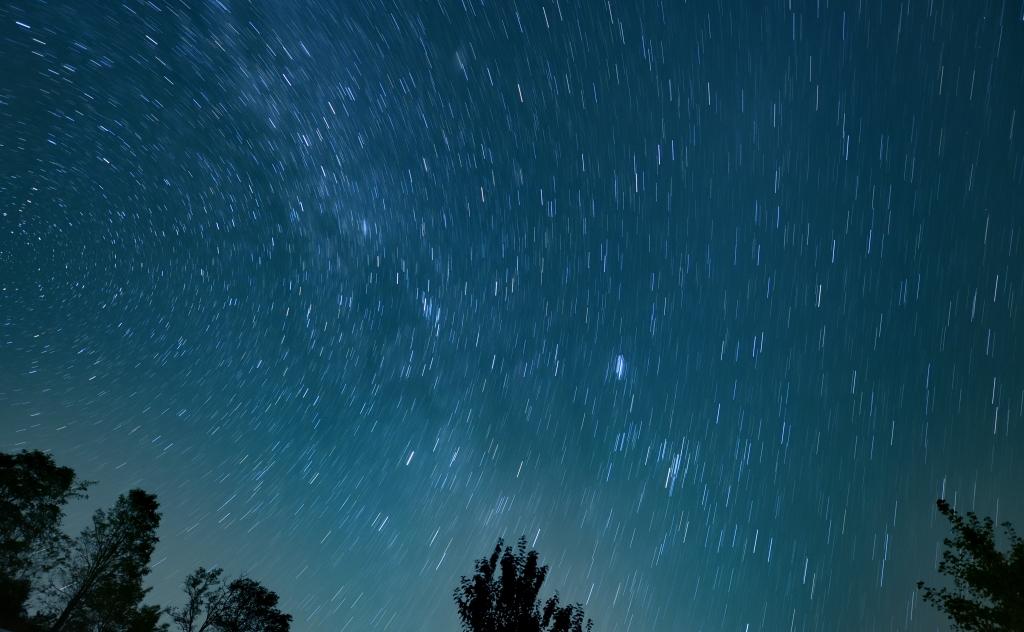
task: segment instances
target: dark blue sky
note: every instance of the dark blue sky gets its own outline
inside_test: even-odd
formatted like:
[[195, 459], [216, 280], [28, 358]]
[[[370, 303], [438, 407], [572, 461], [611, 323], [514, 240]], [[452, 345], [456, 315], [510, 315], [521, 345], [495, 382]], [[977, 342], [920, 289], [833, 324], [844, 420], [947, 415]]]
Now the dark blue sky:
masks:
[[178, 606], [182, 578], [200, 564], [248, 574], [279, 593], [296, 630], [456, 630], [452, 590], [499, 538], [526, 535], [551, 568], [547, 589], [583, 604], [599, 630], [932, 630], [946, 623], [920, 601], [916, 581], [934, 582], [939, 543], [948, 532], [934, 499], [1023, 524], [1024, 325], [1021, 321], [1024, 148], [1024, 30], [1019, 2], [864, 2], [305, 2], [174, 0], [81, 3], [24, 1], [0, 7], [0, 449], [41, 448], [101, 485], [68, 512], [71, 528], [131, 485], [158, 494], [165, 514], [151, 580], [153, 602]]

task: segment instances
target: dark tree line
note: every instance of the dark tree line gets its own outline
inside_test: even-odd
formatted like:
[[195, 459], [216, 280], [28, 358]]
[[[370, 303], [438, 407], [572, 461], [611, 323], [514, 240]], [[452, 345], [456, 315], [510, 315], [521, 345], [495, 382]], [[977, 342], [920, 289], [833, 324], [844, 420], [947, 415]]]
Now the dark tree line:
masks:
[[[1002, 524], [1009, 547], [1005, 553], [997, 548], [993, 519], [980, 520], [972, 511], [962, 515], [943, 500], [937, 500], [937, 508], [950, 522], [952, 537], [942, 540], [946, 548], [937, 570], [953, 580], [953, 588], [934, 588], [918, 582], [923, 599], [947, 615], [954, 629], [965, 632], [1024, 632], [1024, 542], [1008, 521]], [[464, 576], [454, 595], [464, 632], [582, 632], [591, 630], [592, 622], [588, 619], [584, 627], [584, 613], [580, 604], [560, 606], [557, 593], [542, 605], [538, 595], [541, 586], [547, 575], [548, 567], [539, 565], [537, 551], [526, 552], [526, 539], [521, 537], [516, 548], [506, 547], [500, 538], [490, 557], [477, 560], [475, 574], [468, 578]]]
[[16, 632], [167, 632], [169, 624], [158, 621], [166, 613], [183, 632], [288, 632], [292, 617], [277, 610], [278, 596], [255, 581], [244, 577], [225, 584], [221, 569], [210, 571], [200, 568], [186, 579], [184, 587], [188, 602], [182, 610], [142, 604], [150, 589], [142, 587], [158, 538], [156, 534], [161, 516], [156, 496], [136, 488], [120, 496], [110, 510], [98, 509], [87, 527], [74, 539], [62, 532], [63, 508], [70, 500], [82, 499], [91, 482], [79, 480], [72, 469], [58, 466], [50, 456], [38, 451], [15, 454], [0, 453], [0, 627]]
[[[119, 496], [112, 508], [95, 510], [91, 523], [74, 539], [60, 530], [67, 502], [84, 498], [92, 482], [80, 480], [71, 468], [58, 466], [50, 456], [38, 451], [0, 454], [0, 627], [16, 632], [168, 632], [171, 624], [159, 622], [164, 614], [183, 632], [289, 632], [292, 617], [277, 609], [278, 595], [246, 576], [229, 581], [220, 569], [197, 568], [183, 583], [187, 604], [177, 609], [142, 603], [150, 589], [143, 586], [155, 546], [161, 516], [156, 496], [135, 488]], [[953, 588], [934, 588], [918, 582], [924, 600], [948, 615], [954, 629], [973, 632], [1024, 631], [1024, 542], [1007, 521], [1003, 525], [1010, 549], [1004, 553], [997, 550], [993, 522], [968, 512], [963, 517], [941, 499], [936, 507], [950, 522], [953, 537], [943, 540], [946, 547], [937, 571], [953, 579]], [[463, 576], [454, 596], [464, 632], [591, 632], [593, 622], [585, 619], [581, 604], [562, 605], [557, 593], [544, 602], [538, 597], [549, 567], [540, 565], [537, 551], [527, 551], [524, 537], [512, 548], [499, 539], [491, 556], [477, 560], [473, 577]]]

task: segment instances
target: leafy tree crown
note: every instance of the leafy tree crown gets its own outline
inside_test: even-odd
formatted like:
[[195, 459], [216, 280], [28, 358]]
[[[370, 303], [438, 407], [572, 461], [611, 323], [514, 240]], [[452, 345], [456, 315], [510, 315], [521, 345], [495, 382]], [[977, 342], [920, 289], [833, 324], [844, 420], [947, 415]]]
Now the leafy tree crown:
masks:
[[944, 500], [937, 500], [937, 508], [950, 522], [953, 537], [942, 540], [946, 548], [938, 567], [939, 572], [953, 578], [954, 589], [929, 587], [922, 582], [918, 583], [923, 599], [947, 615], [956, 630], [968, 632], [1024, 631], [1024, 541], [1017, 535], [1009, 522], [1004, 522], [1003, 526], [1010, 545], [1009, 552], [1003, 553], [996, 548], [993, 520], [987, 517], [982, 521], [971, 511], [962, 516]]
[[[538, 594], [548, 572], [548, 566], [539, 565], [539, 554], [535, 551], [526, 552], [526, 538], [521, 536], [515, 548], [504, 546], [504, 541], [500, 538], [490, 557], [477, 560], [473, 577], [463, 577], [454, 595], [464, 632], [582, 632], [591, 630], [592, 622], [588, 619], [584, 627], [584, 613], [580, 604], [560, 606], [557, 593], [542, 606]], [[494, 576], [500, 570], [500, 576]]]

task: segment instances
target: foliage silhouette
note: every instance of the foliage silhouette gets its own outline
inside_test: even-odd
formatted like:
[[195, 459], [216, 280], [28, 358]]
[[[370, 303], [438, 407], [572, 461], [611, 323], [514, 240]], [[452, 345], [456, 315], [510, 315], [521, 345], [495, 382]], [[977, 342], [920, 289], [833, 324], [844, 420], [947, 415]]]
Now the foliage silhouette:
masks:
[[157, 605], [143, 605], [142, 600], [149, 591], [142, 583], [151, 570], [149, 564], [158, 539], [156, 535], [161, 516], [156, 496], [137, 488], [121, 495], [110, 510], [96, 510], [91, 523], [75, 540], [62, 533], [63, 507], [69, 500], [83, 498], [91, 482], [79, 480], [71, 468], [57, 466], [52, 457], [37, 450], [29, 452], [24, 450], [16, 454], [0, 453], [0, 627], [15, 632], [166, 632], [170, 625], [159, 621], [165, 612], [185, 632], [289, 632], [292, 617], [277, 609], [278, 595], [253, 580], [242, 577], [225, 586], [220, 569], [210, 571], [200, 568], [186, 579], [185, 590], [189, 600], [186, 608], [161, 610]]
[[79, 480], [71, 467], [58, 467], [52, 457], [37, 450], [30, 452], [24, 450], [17, 454], [0, 453], [0, 627], [15, 629], [24, 628], [28, 619], [27, 606], [33, 591], [37, 590], [44, 575], [52, 570], [62, 548], [67, 546], [69, 538], [60, 531], [60, 523], [63, 518], [63, 507], [71, 500], [85, 497], [85, 492], [91, 482]]
[[[542, 606], [538, 595], [541, 586], [547, 575], [548, 566], [539, 566], [537, 551], [526, 552], [526, 538], [521, 536], [515, 549], [510, 546], [501, 551], [505, 541], [499, 539], [491, 557], [477, 560], [473, 578], [463, 576], [454, 596], [464, 632], [576, 632], [591, 631], [593, 623], [588, 619], [583, 625], [584, 613], [580, 604], [560, 606], [557, 593]], [[494, 573], [500, 569], [500, 579]]]
[[[212, 624], [222, 607], [223, 601], [223, 587], [220, 577], [224, 569], [216, 569], [210, 570], [200, 567], [185, 579], [183, 588], [188, 598], [188, 602], [184, 608], [169, 608], [165, 611], [183, 632], [205, 632]], [[199, 622], [201, 616], [204, 621]]]
[[937, 508], [951, 523], [953, 538], [945, 538], [943, 543], [946, 547], [937, 571], [953, 578], [955, 590], [932, 588], [919, 581], [918, 588], [923, 590], [922, 598], [947, 615], [956, 630], [975, 632], [1024, 631], [1024, 540], [1017, 536], [1010, 522], [1004, 522], [1003, 526], [1009, 540], [1010, 550], [1004, 554], [996, 549], [992, 518], [986, 517], [982, 523], [973, 512], [966, 512], [966, 520], [943, 500], [937, 500]]
[[157, 606], [142, 606], [141, 601], [149, 590], [142, 587], [143, 578], [150, 572], [149, 562], [158, 539], [155, 533], [160, 521], [156, 496], [139, 489], [131, 489], [127, 495], [121, 494], [111, 511], [96, 510], [91, 523], [61, 556], [47, 586], [41, 592], [40, 601], [42, 606], [35, 620], [53, 632], [85, 630], [102, 630], [106, 632], [125, 632], [146, 629], [153, 630], [161, 612]]
[[228, 587], [226, 605], [215, 620], [215, 625], [224, 632], [289, 632], [292, 615], [281, 613], [277, 608], [278, 596], [273, 592], [268, 590], [256, 581], [246, 578], [234, 580]]
[[0, 453], [0, 627], [16, 628], [27, 619], [27, 603], [33, 590], [38, 588], [41, 577], [52, 569], [61, 548], [67, 544], [68, 538], [59, 530], [64, 514], [62, 507], [71, 499], [84, 498], [89, 482], [79, 481], [71, 468], [57, 466], [52, 457], [37, 450], [30, 452], [23, 450], [17, 454]]
[[281, 612], [276, 608], [278, 596], [255, 581], [247, 578], [239, 578], [226, 586], [221, 579], [223, 569], [207, 570], [201, 567], [186, 578], [184, 588], [189, 602], [181, 609], [170, 608], [166, 611], [183, 632], [205, 632], [210, 629], [219, 632], [289, 632], [292, 616]]

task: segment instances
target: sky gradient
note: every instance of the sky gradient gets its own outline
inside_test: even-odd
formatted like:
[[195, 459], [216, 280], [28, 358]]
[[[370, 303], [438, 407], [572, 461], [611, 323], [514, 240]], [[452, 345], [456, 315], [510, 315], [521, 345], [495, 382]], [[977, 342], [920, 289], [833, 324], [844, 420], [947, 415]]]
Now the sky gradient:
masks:
[[453, 589], [498, 539], [525, 536], [552, 568], [544, 591], [581, 604], [599, 632], [661, 630], [933, 630], [946, 624], [920, 600], [916, 581], [939, 582], [935, 566], [947, 527], [934, 501], [1024, 525], [1024, 324], [1023, 320], [1024, 32], [1020, 5], [1000, 2], [589, 2], [165, 0], [85, 3], [24, 0], [0, 8], [0, 450], [43, 449], [99, 485], [67, 512], [70, 530], [133, 485], [157, 494], [164, 513], [149, 602], [180, 606], [183, 576], [200, 565], [249, 575], [277, 592], [295, 630], [456, 630]]

